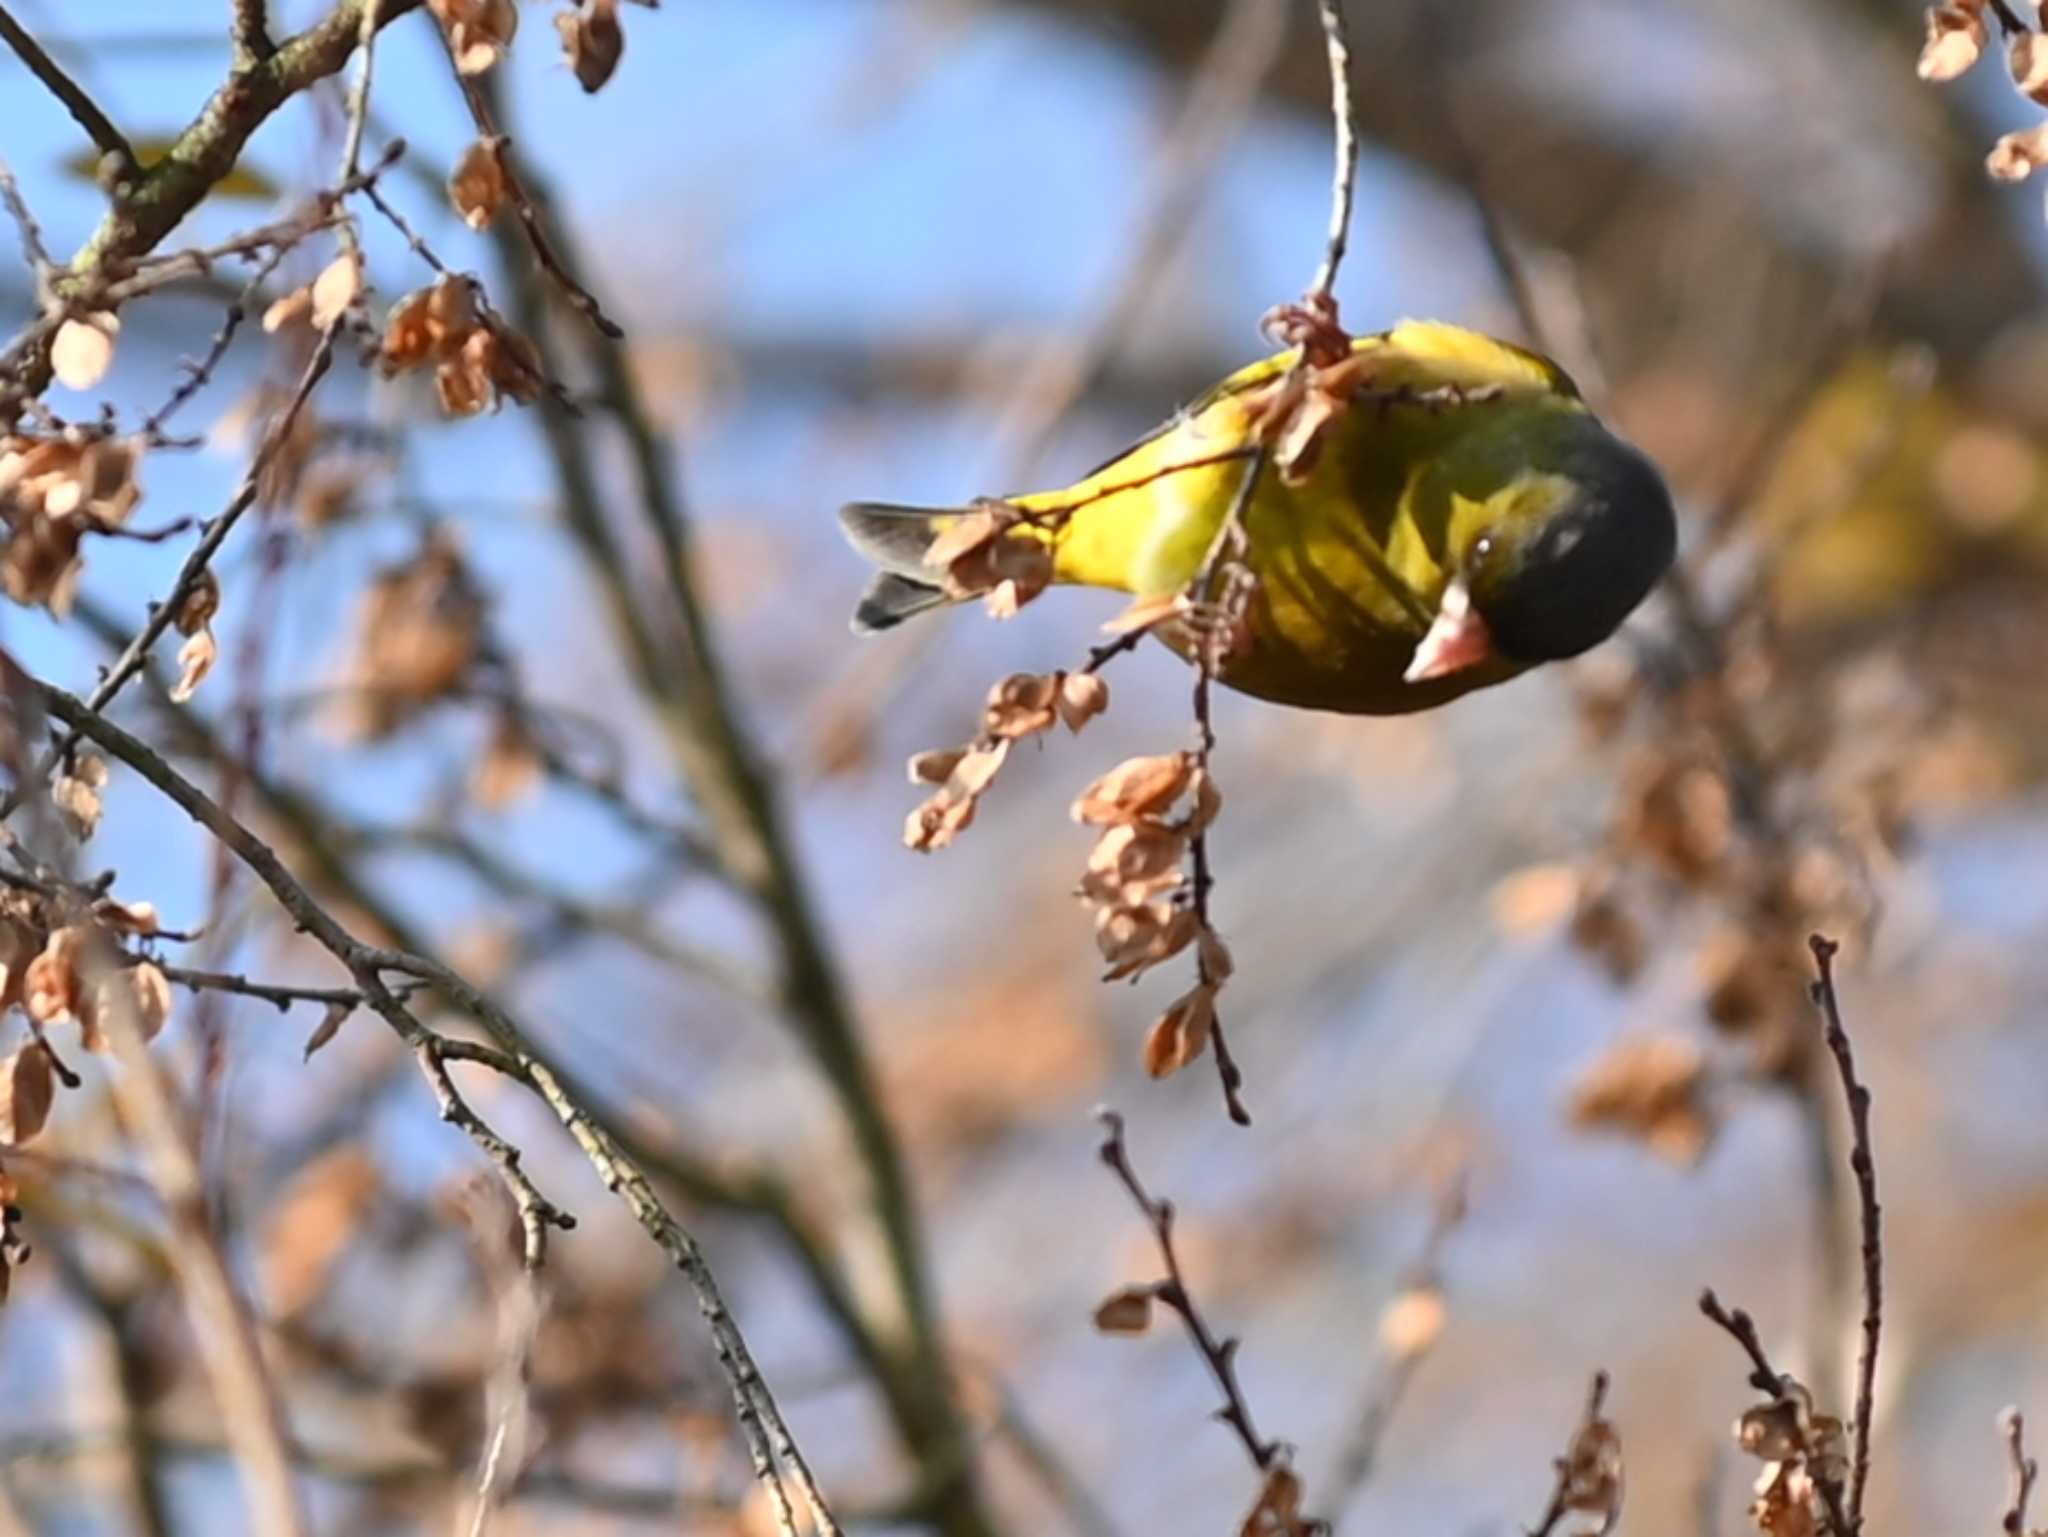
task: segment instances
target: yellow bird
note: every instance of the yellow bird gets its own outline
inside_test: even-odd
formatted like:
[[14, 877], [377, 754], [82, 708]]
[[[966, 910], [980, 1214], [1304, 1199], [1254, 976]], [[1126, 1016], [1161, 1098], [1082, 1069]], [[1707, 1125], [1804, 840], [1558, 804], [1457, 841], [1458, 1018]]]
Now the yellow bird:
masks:
[[[1244, 512], [1245, 562], [1256, 579], [1246, 614], [1248, 641], [1230, 651], [1220, 681], [1248, 694], [1289, 705], [1366, 715], [1423, 710], [1549, 661], [1576, 656], [1610, 636], [1671, 565], [1677, 536], [1670, 496], [1652, 463], [1598, 422], [1562, 369], [1539, 355], [1450, 324], [1411, 321], [1353, 341], [1351, 356], [1318, 371], [1317, 383], [1336, 408], [1294, 476], [1266, 467]], [[1296, 361], [1292, 350], [1242, 369], [1142, 441], [1072, 487], [1000, 499], [1026, 516], [1002, 536], [1049, 544], [1052, 581], [1155, 596], [1177, 593], [1196, 577], [1240, 489], [1275, 389]], [[858, 502], [839, 514], [850, 541], [882, 570], [855, 613], [854, 629], [868, 634], [965, 595], [925, 558], [933, 543], [975, 508], [925, 509]], [[1190, 638], [1162, 625], [1160, 635], [1185, 655]]]

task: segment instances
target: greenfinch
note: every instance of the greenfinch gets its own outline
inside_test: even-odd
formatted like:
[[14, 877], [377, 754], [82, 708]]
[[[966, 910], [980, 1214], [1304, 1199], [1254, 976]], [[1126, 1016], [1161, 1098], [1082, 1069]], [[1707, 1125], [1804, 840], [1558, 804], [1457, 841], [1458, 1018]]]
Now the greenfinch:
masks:
[[[1099, 470], [1066, 488], [942, 510], [857, 502], [839, 514], [852, 544], [881, 569], [855, 613], [855, 630], [868, 633], [995, 585], [982, 548], [979, 582], [959, 579], [961, 553], [991, 538], [1032, 558], [1007, 567], [1052, 582], [1106, 588], [1164, 601], [1198, 577], [1249, 472], [1259, 471], [1242, 511], [1243, 563], [1250, 573], [1239, 640], [1225, 651], [1220, 682], [1279, 704], [1356, 714], [1412, 713], [1589, 649], [1610, 636], [1671, 566], [1677, 537], [1672, 501], [1654, 465], [1599, 422], [1562, 369], [1539, 355], [1456, 326], [1412, 320], [1351, 343], [1337, 362], [1305, 370], [1292, 350], [1244, 368]], [[1189, 624], [1161, 623], [1155, 632], [1186, 656], [1198, 643]]]

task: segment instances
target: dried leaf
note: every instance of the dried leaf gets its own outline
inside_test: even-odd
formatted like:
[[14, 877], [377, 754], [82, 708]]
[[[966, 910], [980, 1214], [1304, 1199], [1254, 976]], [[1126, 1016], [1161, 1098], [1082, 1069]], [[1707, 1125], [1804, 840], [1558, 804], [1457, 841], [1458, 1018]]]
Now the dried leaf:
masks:
[[265, 311], [260, 324], [266, 334], [274, 334], [288, 326], [297, 324], [310, 318], [313, 307], [312, 285], [308, 284], [294, 289], [274, 301]]
[[429, 0], [429, 5], [444, 30], [457, 72], [468, 76], [489, 70], [510, 44], [517, 29], [518, 15], [515, 0]]
[[1216, 1016], [1216, 989], [1204, 982], [1174, 1002], [1148, 1031], [1142, 1054], [1146, 1071], [1154, 1078], [1162, 1078], [1176, 1072], [1198, 1058], [1206, 1048], [1213, 1032]]
[[953, 773], [956, 767], [967, 754], [967, 748], [922, 751], [908, 760], [907, 771], [910, 782], [914, 784], [943, 784]]
[[953, 520], [924, 551], [923, 560], [926, 566], [938, 572], [946, 572], [958, 561], [993, 541], [1017, 519], [1009, 510], [985, 509], [967, 513]]
[[1110, 1334], [1142, 1334], [1149, 1328], [1155, 1288], [1148, 1285], [1124, 1287], [1113, 1293], [1094, 1309], [1093, 1324], [1099, 1332]]
[[54, 1082], [49, 1055], [39, 1043], [30, 1041], [0, 1061], [0, 1145], [21, 1146], [35, 1137], [45, 1125], [54, 1099]]
[[1197, 937], [1198, 955], [1204, 979], [1219, 986], [1234, 974], [1234, 959], [1225, 941], [1211, 928], [1204, 926]]
[[94, 834], [101, 818], [103, 807], [101, 792], [107, 783], [108, 773], [105, 760], [92, 752], [81, 752], [56, 780], [52, 790], [52, 799], [74, 837], [82, 841], [90, 839]]
[[1106, 682], [1096, 673], [1080, 672], [1061, 676], [1056, 706], [1060, 720], [1073, 733], [1078, 734], [1088, 721], [1104, 712], [1108, 708], [1109, 694]]
[[2037, 33], [2023, 31], [2012, 35], [2008, 45], [2008, 60], [2011, 76], [2017, 89], [2038, 105], [2048, 106], [2048, 39]]
[[471, 142], [449, 178], [448, 189], [451, 202], [471, 229], [480, 232], [488, 227], [509, 195], [509, 189], [502, 158], [504, 139], [496, 137], [484, 137]]
[[58, 328], [50, 348], [50, 363], [57, 380], [72, 390], [85, 391], [98, 384], [110, 367], [114, 352], [114, 339], [119, 329], [118, 319], [113, 313], [104, 311], [67, 319]]
[[622, 56], [624, 40], [617, 13], [617, 0], [581, 0], [574, 10], [558, 14], [555, 19], [565, 55], [576, 78], [587, 93], [595, 93], [610, 79]]
[[1136, 906], [1104, 909], [1098, 913], [1096, 928], [1097, 946], [1107, 966], [1103, 980], [1114, 981], [1139, 974], [1178, 953], [1194, 939], [1199, 924], [1190, 910], [1163, 899]]
[[78, 969], [89, 931], [81, 925], [67, 925], [52, 931], [43, 949], [28, 966], [23, 985], [23, 1004], [29, 1016], [39, 1024], [48, 1025], [73, 1015], [82, 993]]
[[489, 810], [503, 811], [532, 795], [540, 783], [544, 767], [535, 741], [516, 711], [501, 713], [487, 747], [471, 776], [471, 794], [479, 805]]
[[187, 589], [179, 603], [174, 622], [181, 634], [191, 636], [207, 629], [220, 608], [222, 594], [218, 579], [211, 567], [204, 567]]
[[180, 676], [169, 692], [172, 702], [183, 703], [190, 700], [217, 660], [219, 646], [210, 630], [202, 630], [189, 638], [180, 648], [178, 660], [181, 669]]
[[121, 935], [144, 937], [153, 936], [161, 932], [160, 916], [154, 904], [147, 900], [127, 903], [111, 897], [103, 897], [92, 906], [92, 917], [101, 925]]
[[302, 1061], [309, 1061], [312, 1055], [331, 1042], [353, 1012], [354, 1006], [346, 1002], [335, 1002], [328, 1005], [319, 1022], [308, 1038], [303, 1048]]
[[1965, 0], [1965, 3], [1936, 5], [1926, 12], [1926, 35], [1916, 71], [1922, 80], [1937, 84], [1952, 81], [1968, 71], [1980, 57], [1988, 36], [1982, 16], [1983, 0]]
[[1302, 1488], [1299, 1477], [1283, 1462], [1278, 1462], [1268, 1471], [1257, 1501], [1242, 1523], [1239, 1537], [1306, 1537], [1317, 1528], [1315, 1523], [1306, 1520], [1301, 1516]]
[[986, 734], [999, 739], [1014, 740], [1049, 729], [1057, 718], [1056, 709], [1062, 678], [1060, 674], [1041, 675], [1018, 673], [1006, 677], [991, 689], [984, 712], [983, 725]]
[[1154, 823], [1126, 823], [1108, 827], [1091, 850], [1078, 892], [1087, 902], [1108, 907], [1139, 905], [1177, 889], [1185, 880], [1183, 865], [1189, 841], [1182, 831]]
[[318, 276], [311, 288], [311, 319], [316, 328], [324, 330], [345, 314], [356, 302], [362, 290], [360, 265], [354, 255], [344, 252], [327, 265]]
[[1695, 1043], [1677, 1036], [1660, 1035], [1626, 1038], [1614, 1044], [1581, 1076], [1573, 1090], [1569, 1113], [1573, 1123], [1580, 1127], [1614, 1130], [1639, 1139], [1664, 1158], [1686, 1166], [1697, 1161], [1711, 1140], [1715, 1125], [1706, 1097], [1705, 1055]]
[[1108, 825], [1163, 813], [1186, 789], [1194, 776], [1195, 760], [1192, 753], [1182, 752], [1164, 755], [1135, 757], [1124, 761], [1085, 789], [1070, 809], [1073, 820], [1090, 825]]
[[258, 1259], [265, 1298], [276, 1315], [289, 1317], [314, 1304], [325, 1291], [335, 1266], [346, 1252], [380, 1192], [381, 1182], [374, 1164], [360, 1146], [348, 1145], [328, 1153], [303, 1167], [269, 1209], [260, 1240]]
[[1986, 169], [1994, 179], [2010, 182], [2024, 180], [2048, 160], [2048, 122], [2028, 129], [2009, 132], [1998, 139], [1987, 157]]

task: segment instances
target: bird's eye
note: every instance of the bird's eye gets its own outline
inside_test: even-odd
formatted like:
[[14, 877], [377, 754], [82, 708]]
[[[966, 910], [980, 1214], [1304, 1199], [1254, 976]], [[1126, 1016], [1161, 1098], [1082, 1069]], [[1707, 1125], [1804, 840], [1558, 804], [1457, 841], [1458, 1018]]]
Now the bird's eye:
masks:
[[1475, 542], [1470, 553], [1470, 562], [1475, 565], [1484, 562], [1490, 555], [1494, 546], [1493, 536], [1483, 536]]

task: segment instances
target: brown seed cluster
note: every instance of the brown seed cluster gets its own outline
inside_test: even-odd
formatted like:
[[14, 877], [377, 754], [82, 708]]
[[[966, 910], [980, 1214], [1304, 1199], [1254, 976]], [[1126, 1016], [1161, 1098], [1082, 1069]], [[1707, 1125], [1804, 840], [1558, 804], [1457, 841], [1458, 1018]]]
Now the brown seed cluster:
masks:
[[1001, 502], [985, 502], [953, 521], [926, 551], [923, 562], [939, 576], [945, 594], [957, 600], [979, 595], [992, 618], [1011, 618], [1050, 583], [1053, 573], [1053, 557], [1046, 521]]
[[532, 343], [509, 327], [486, 303], [474, 279], [451, 273], [403, 298], [390, 312], [379, 353], [379, 367], [387, 377], [432, 366], [442, 408], [451, 416], [470, 416], [499, 405], [505, 396], [526, 404], [537, 398], [545, 386], [539, 356]]
[[442, 27], [457, 71], [465, 75], [480, 74], [490, 69], [510, 46], [519, 22], [516, 0], [429, 0], [429, 8]]
[[511, 193], [503, 156], [506, 142], [502, 136], [487, 136], [471, 142], [449, 178], [448, 189], [452, 204], [472, 230], [480, 232], [487, 229]]
[[59, 617], [68, 612], [83, 564], [79, 545], [86, 534], [123, 529], [141, 496], [136, 474], [144, 451], [140, 437], [116, 437], [73, 426], [45, 435], [0, 435], [0, 520], [4, 520], [6, 541], [0, 553], [0, 587], [17, 603], [43, 606]]
[[485, 599], [452, 539], [436, 529], [412, 558], [379, 571], [366, 591], [358, 614], [355, 657], [351, 666], [347, 724], [352, 734], [367, 740], [381, 740], [435, 704], [460, 692], [484, 648]]
[[1198, 984], [1173, 1002], [1151, 1027], [1142, 1050], [1145, 1067], [1155, 1077], [1168, 1075], [1198, 1058], [1208, 1046], [1216, 1020], [1216, 1001], [1233, 968], [1228, 948], [1196, 911], [1187, 865], [1194, 839], [1212, 823], [1221, 808], [1221, 796], [1194, 753], [1184, 752], [1128, 759], [1086, 789], [1071, 807], [1075, 821], [1101, 829], [1076, 893], [1093, 914], [1096, 942], [1106, 967], [1103, 980], [1133, 978], [1195, 945], [1201, 963]]
[[[1926, 36], [1916, 69], [1921, 79], [1941, 85], [1960, 78], [1975, 66], [1989, 45], [1988, 0], [1949, 0], [1926, 11]], [[2001, 13], [2001, 24], [2014, 27], [2006, 41], [2007, 72], [2015, 89], [2035, 106], [2048, 106], [2048, 40], [2008, 12]], [[2048, 122], [2006, 132], [1997, 139], [1986, 158], [1986, 170], [1996, 181], [2020, 182], [2048, 163]]]
[[[517, 0], [429, 0], [429, 7], [441, 24], [458, 73], [475, 76], [491, 69], [511, 46], [518, 24]], [[578, 0], [554, 18], [566, 61], [585, 92], [596, 92], [612, 77], [622, 57], [625, 38], [618, 12], [619, 0]]]
[[1083, 673], [1015, 674], [1000, 681], [991, 690], [984, 710], [982, 732], [974, 742], [957, 749], [928, 751], [911, 758], [907, 770], [912, 783], [936, 787], [905, 821], [904, 840], [908, 847], [926, 853], [946, 846], [973, 822], [980, 797], [994, 781], [1015, 742], [1063, 723], [1075, 734], [1108, 706], [1108, 688], [1099, 675]]
[[1841, 1506], [1849, 1465], [1845, 1428], [1841, 1419], [1815, 1412], [1809, 1389], [1788, 1375], [1778, 1396], [1743, 1413], [1732, 1430], [1738, 1449], [1762, 1462], [1747, 1515], [1766, 1537], [1814, 1537], [1833, 1528], [1832, 1511]]
[[153, 1039], [170, 1016], [170, 983], [156, 963], [124, 954], [121, 941], [157, 934], [160, 925], [149, 903], [123, 904], [107, 897], [83, 911], [59, 911], [55, 902], [25, 891], [0, 893], [0, 1009], [19, 1006], [32, 1024], [33, 1036], [0, 1061], [0, 1146], [21, 1146], [41, 1132], [53, 1107], [57, 1079], [63, 1076], [45, 1032], [75, 1022], [86, 1051], [107, 1051], [106, 1024], [113, 1010], [123, 1010], [145, 1039]]
[[1696, 1164], [1710, 1142], [1715, 1124], [1706, 1096], [1707, 1078], [1704, 1052], [1696, 1042], [1674, 1035], [1650, 1035], [1625, 1039], [1609, 1049], [1577, 1080], [1568, 1110], [1573, 1124], [1583, 1128], [1616, 1130], [1639, 1139], [1653, 1151], [1679, 1165]]

